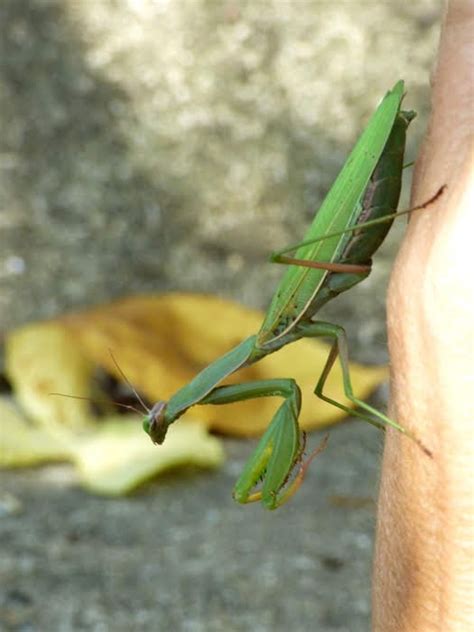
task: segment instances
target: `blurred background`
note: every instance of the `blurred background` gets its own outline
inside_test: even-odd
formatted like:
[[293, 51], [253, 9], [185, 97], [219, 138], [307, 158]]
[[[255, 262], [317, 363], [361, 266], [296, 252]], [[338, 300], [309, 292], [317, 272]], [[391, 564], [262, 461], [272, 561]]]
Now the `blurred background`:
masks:
[[[406, 159], [414, 160], [429, 114], [429, 79], [436, 55], [442, 9], [441, 1], [374, 3], [267, 0], [253, 2], [190, 0], [1, 0], [0, 11], [0, 327], [2, 336], [13, 327], [140, 292], [185, 291], [215, 293], [250, 307], [265, 308], [282, 270], [266, 262], [269, 251], [299, 240], [372, 111], [386, 91], [401, 77], [406, 81], [406, 107], [419, 113], [410, 129]], [[271, 515], [256, 507], [234, 507], [228, 493], [251, 447], [249, 442], [226, 441], [228, 460], [220, 472], [170, 474], [129, 499], [103, 500], [78, 489], [68, 466], [19, 473], [1, 472], [1, 489], [17, 499], [20, 509], [1, 516], [0, 629], [29, 631], [58, 630], [315, 630], [334, 632], [368, 630], [370, 617], [370, 573], [377, 474], [382, 438], [371, 428], [350, 422], [331, 431], [331, 455], [322, 455], [294, 502]], [[347, 327], [353, 360], [370, 363], [386, 363], [384, 299], [388, 274], [404, 228], [400, 220], [377, 256], [370, 279], [326, 308], [322, 317]], [[402, 206], [408, 206], [408, 169]]]

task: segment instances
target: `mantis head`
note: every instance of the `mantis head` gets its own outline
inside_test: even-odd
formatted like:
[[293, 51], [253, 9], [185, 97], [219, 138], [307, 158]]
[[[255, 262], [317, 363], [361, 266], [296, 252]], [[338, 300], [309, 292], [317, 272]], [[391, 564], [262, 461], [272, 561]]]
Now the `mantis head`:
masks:
[[153, 406], [143, 421], [143, 429], [150, 437], [154, 444], [163, 444], [169, 424], [165, 421], [165, 413], [167, 402], [163, 401], [158, 401]]

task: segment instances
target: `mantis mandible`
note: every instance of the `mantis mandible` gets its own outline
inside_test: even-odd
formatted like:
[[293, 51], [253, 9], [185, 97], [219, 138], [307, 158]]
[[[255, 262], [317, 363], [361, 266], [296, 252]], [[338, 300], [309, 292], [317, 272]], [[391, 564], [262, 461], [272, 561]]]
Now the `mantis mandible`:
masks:
[[[298, 424], [301, 402], [300, 390], [294, 379], [271, 379], [229, 386], [218, 386], [232, 373], [303, 337], [328, 338], [333, 342], [328, 357], [314, 392], [318, 397], [380, 428], [392, 427], [410, 437], [430, 456], [429, 451], [413, 433], [354, 395], [350, 379], [347, 340], [342, 326], [312, 319], [326, 302], [360, 282], [370, 274], [372, 256], [382, 243], [395, 216], [400, 194], [404, 152], [407, 128], [416, 113], [401, 110], [404, 86], [401, 80], [384, 97], [355, 146], [316, 215], [301, 244], [275, 254], [273, 260], [281, 263], [290, 264], [277, 288], [258, 333], [248, 338], [208, 366], [167, 401], [158, 401], [149, 412], [142, 425], [155, 444], [163, 443], [168, 427], [192, 406], [199, 404], [220, 405], [252, 398], [274, 396], [282, 397], [283, 401], [234, 487], [233, 498], [240, 503], [259, 501], [268, 509], [274, 509], [286, 502], [300, 486], [309, 463], [324, 447], [325, 441], [304, 461], [302, 456], [305, 440]], [[323, 391], [329, 373], [336, 359], [340, 360], [345, 394], [356, 408], [352, 409], [326, 396]], [[283, 255], [291, 250], [296, 250], [294, 258]], [[253, 490], [261, 480], [261, 489]]]

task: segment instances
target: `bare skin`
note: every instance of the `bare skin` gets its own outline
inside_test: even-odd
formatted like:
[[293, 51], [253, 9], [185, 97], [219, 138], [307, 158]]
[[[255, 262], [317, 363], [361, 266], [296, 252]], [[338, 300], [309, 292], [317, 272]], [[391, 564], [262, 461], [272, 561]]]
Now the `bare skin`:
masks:
[[442, 32], [437, 66], [433, 75], [432, 114], [429, 129], [416, 167], [412, 198], [413, 206], [430, 197], [442, 184], [449, 187], [432, 210], [413, 215], [391, 278], [388, 300], [388, 320], [392, 375], [391, 416], [414, 431], [433, 451], [434, 459], [424, 458], [413, 444], [397, 432], [388, 431], [384, 456], [377, 525], [373, 596], [373, 631], [378, 632], [464, 632], [474, 629], [474, 486], [472, 480], [474, 449], [474, 278], [473, 274], [474, 184], [474, 0], [453, 0], [448, 5]]

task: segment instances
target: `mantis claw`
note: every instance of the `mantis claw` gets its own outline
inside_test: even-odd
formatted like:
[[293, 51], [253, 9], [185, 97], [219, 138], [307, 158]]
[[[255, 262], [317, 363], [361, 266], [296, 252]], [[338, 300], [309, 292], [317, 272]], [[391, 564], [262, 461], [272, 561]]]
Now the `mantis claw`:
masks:
[[[285, 400], [276, 413], [270, 425], [262, 437], [254, 453], [247, 463], [234, 488], [233, 497], [237, 502], [244, 503], [260, 501], [269, 510], [275, 509], [288, 501], [294, 494], [303, 482], [304, 476], [311, 461], [325, 448], [327, 441], [327, 436], [317, 449], [302, 463], [302, 456], [306, 441], [306, 435], [300, 429], [297, 421], [301, 405], [301, 395], [297, 384], [293, 382], [288, 387], [288, 392]], [[288, 485], [290, 479], [293, 473], [299, 467], [295, 479]], [[261, 480], [261, 489], [252, 491]]]
[[[298, 490], [302, 484], [308, 468], [314, 458], [322, 452], [327, 446], [329, 435], [326, 435], [321, 442], [303, 462], [301, 455], [305, 445], [301, 444], [296, 460], [290, 465], [284, 481], [279, 489], [272, 489], [265, 495], [263, 489], [254, 492], [246, 496], [245, 500], [233, 493], [233, 498], [239, 502], [248, 503], [262, 501], [266, 508], [271, 510], [276, 509], [289, 501]], [[295, 477], [289, 486], [284, 491], [282, 495], [280, 495], [297, 465], [299, 464], [299, 468]]]

